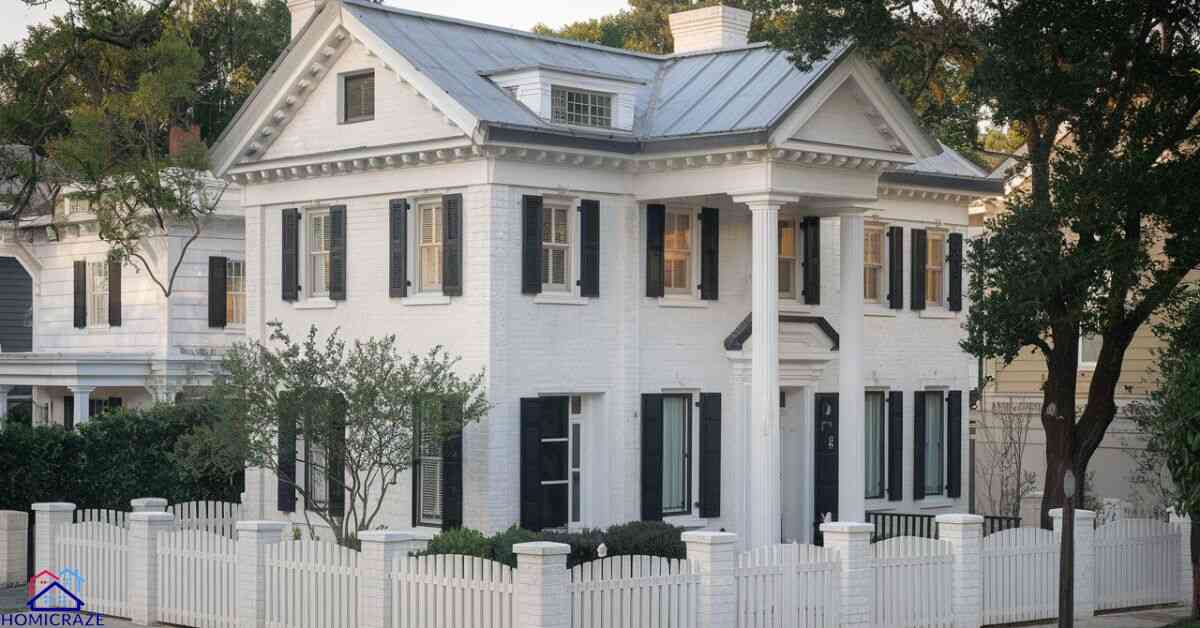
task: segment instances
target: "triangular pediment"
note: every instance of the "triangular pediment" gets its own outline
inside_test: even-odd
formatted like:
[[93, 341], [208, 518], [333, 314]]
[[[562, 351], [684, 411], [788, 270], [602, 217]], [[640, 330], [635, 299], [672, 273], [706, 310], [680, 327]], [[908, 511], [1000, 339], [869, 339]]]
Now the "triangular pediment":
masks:
[[892, 127], [855, 81], [851, 79], [844, 82], [812, 115], [791, 138], [799, 141], [869, 149], [907, 154], [911, 154]]

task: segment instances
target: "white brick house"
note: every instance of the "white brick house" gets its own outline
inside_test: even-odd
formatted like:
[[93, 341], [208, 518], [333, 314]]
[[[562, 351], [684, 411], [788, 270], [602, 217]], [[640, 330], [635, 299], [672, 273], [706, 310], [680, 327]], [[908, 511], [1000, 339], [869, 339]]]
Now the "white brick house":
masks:
[[[383, 522], [390, 527], [458, 524], [494, 531], [519, 522], [528, 527], [597, 527], [646, 517], [737, 532], [752, 546], [783, 538], [809, 540], [819, 512], [858, 522], [867, 510], [938, 513], [965, 508], [967, 432], [962, 423], [974, 362], [958, 348], [964, 317], [961, 248], [971, 200], [995, 191], [983, 172], [927, 136], [866, 60], [846, 49], [802, 72], [782, 52], [746, 42], [745, 12], [713, 7], [672, 16], [672, 27], [690, 29], [676, 54], [656, 57], [347, 0], [293, 2], [294, 40], [213, 149], [215, 172], [241, 185], [247, 232], [248, 335], [262, 339], [267, 321], [360, 337], [397, 333], [408, 351], [443, 344], [471, 370], [486, 366], [490, 416], [465, 430], [460, 455], [428, 456], [400, 482]], [[265, 516], [293, 509], [293, 497], [264, 472], [247, 473], [246, 508]]]

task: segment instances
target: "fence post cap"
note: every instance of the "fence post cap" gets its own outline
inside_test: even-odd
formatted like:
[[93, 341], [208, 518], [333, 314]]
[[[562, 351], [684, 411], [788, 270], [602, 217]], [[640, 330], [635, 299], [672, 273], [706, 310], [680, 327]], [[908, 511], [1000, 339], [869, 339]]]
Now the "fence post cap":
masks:
[[174, 521], [174, 514], [167, 512], [158, 512], [150, 511], [148, 512], [141, 511], [129, 513], [128, 518], [129, 522], [142, 522], [157, 523]]
[[520, 555], [548, 556], [569, 554], [571, 550], [570, 546], [562, 543], [540, 541], [538, 542], [531, 542], [521, 543], [513, 545], [513, 553]]
[[[1097, 517], [1094, 511], [1082, 509], [1075, 509], [1074, 513], [1076, 520], [1093, 520]], [[1054, 508], [1049, 511], [1049, 516], [1053, 519], [1059, 519], [1063, 518], [1063, 508]]]
[[394, 531], [402, 532], [409, 535], [411, 540], [431, 541], [441, 531], [429, 528], [413, 528], [402, 528]]
[[143, 510], [149, 508], [161, 508], [165, 509], [167, 505], [167, 499], [155, 497], [146, 497], [142, 498], [136, 498], [129, 501], [134, 511]]
[[75, 503], [65, 502], [47, 502], [43, 503], [36, 503], [31, 506], [32, 510], [38, 512], [67, 512], [74, 511], [76, 507]]
[[370, 530], [358, 532], [358, 539], [363, 542], [374, 543], [384, 543], [403, 542], [413, 540], [416, 538], [413, 534], [396, 530]]
[[282, 531], [290, 525], [288, 522], [281, 521], [261, 520], [249, 520], [247, 521], [238, 521], [235, 528], [239, 531], [260, 531], [282, 533]]
[[961, 525], [972, 524], [977, 524], [982, 525], [984, 522], [984, 516], [975, 514], [966, 514], [948, 513], [935, 516], [935, 522], [939, 524], [957, 524]]
[[819, 529], [822, 533], [827, 532], [853, 534], [872, 534], [875, 530], [875, 525], [870, 523], [846, 522], [829, 522], [820, 524]]
[[737, 534], [728, 532], [708, 531], [699, 530], [701, 531], [690, 531], [684, 532], [681, 536], [681, 540], [686, 543], [711, 544], [711, 545], [736, 543], [737, 539]]

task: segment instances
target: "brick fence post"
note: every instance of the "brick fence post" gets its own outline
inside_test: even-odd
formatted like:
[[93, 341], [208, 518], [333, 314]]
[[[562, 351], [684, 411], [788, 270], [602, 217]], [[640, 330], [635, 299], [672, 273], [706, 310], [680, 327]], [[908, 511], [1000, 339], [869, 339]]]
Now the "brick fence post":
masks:
[[563, 543], [544, 542], [527, 542], [513, 545], [513, 552], [517, 555], [518, 565], [515, 576], [515, 587], [514, 606], [516, 613], [515, 624], [524, 628], [569, 628], [571, 621], [570, 612], [569, 577], [566, 562], [571, 547]]
[[698, 601], [699, 625], [711, 628], [734, 628], [736, 619], [736, 590], [735, 571], [737, 556], [737, 535], [732, 533], [700, 531], [683, 532], [682, 539], [687, 548], [687, 558], [698, 564], [701, 575], [701, 588]]
[[265, 556], [267, 546], [281, 542], [283, 530], [289, 526], [288, 522], [256, 520], [237, 522], [237, 587], [238, 591], [237, 612], [237, 627], [242, 628], [264, 628], [266, 624], [266, 579]]
[[1179, 601], [1185, 605], [1191, 605], [1193, 600], [1193, 584], [1191, 534], [1193, 523], [1189, 516], [1176, 514], [1172, 511], [1170, 521], [1181, 536], [1181, 589]]
[[158, 536], [175, 528], [174, 516], [170, 513], [143, 511], [130, 513], [128, 517], [128, 581], [127, 596], [129, 610], [132, 622], [138, 625], [148, 626], [156, 624], [159, 616], [158, 561]]
[[[1075, 552], [1074, 575], [1074, 614], [1076, 619], [1091, 617], [1095, 615], [1097, 604], [1095, 593], [1095, 525], [1096, 513], [1090, 510], [1076, 509], [1074, 527], [1074, 548]], [[1063, 529], [1063, 512], [1060, 507], [1049, 511], [1055, 533], [1060, 539]]]
[[938, 538], [951, 544], [953, 551], [953, 608], [957, 628], [979, 628], [982, 624], [983, 593], [981, 561], [984, 519], [981, 515], [961, 514], [945, 514], [936, 516], [935, 521], [938, 527]]
[[73, 514], [76, 508], [75, 504], [65, 502], [33, 503], [35, 534], [35, 554], [34, 571], [35, 575], [46, 569], [56, 571], [63, 566], [58, 564], [59, 560], [56, 545], [60, 526], [73, 523]]
[[359, 587], [359, 627], [364, 628], [391, 628], [393, 620], [393, 601], [388, 578], [393, 562], [399, 557], [408, 555], [412, 535], [402, 532], [385, 530], [361, 531], [358, 536], [361, 543], [361, 553], [359, 557], [359, 564], [361, 576]]
[[0, 587], [24, 584], [26, 580], [28, 533], [28, 514], [20, 511], [1, 510], [0, 515]]
[[167, 501], [165, 498], [148, 497], [144, 498], [137, 498], [130, 501], [132, 512], [166, 512], [167, 508]]
[[872, 620], [871, 606], [874, 600], [874, 582], [871, 561], [871, 539], [875, 525], [867, 523], [832, 522], [819, 525], [826, 547], [836, 551], [841, 565], [841, 584], [840, 588], [841, 610], [841, 626], [869, 626]]

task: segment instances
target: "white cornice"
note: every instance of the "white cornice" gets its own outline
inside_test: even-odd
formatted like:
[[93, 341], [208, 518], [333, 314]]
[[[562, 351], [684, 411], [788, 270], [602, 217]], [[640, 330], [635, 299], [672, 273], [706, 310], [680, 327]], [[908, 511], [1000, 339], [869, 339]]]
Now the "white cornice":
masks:
[[994, 195], [982, 193], [957, 190], [952, 190], [914, 186], [904, 186], [892, 184], [879, 185], [879, 196], [881, 200], [887, 198], [899, 199], [939, 201], [965, 205], [982, 198], [989, 198]]

